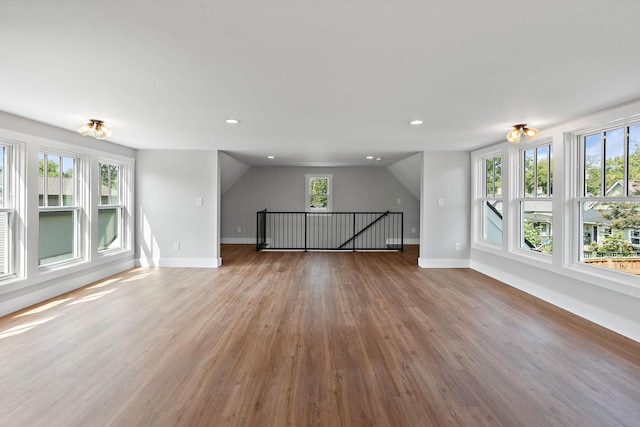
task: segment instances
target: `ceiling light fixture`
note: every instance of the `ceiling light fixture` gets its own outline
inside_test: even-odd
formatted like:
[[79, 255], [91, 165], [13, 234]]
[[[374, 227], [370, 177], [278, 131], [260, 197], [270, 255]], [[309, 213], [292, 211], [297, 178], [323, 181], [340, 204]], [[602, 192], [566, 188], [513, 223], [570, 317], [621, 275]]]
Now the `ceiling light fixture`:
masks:
[[239, 124], [240, 122], [240, 120], [231, 118], [227, 118], [229, 119], [225, 119], [225, 123], [230, 124]]
[[422, 125], [423, 123], [423, 121], [421, 120], [413, 120], [408, 123], [411, 125], [415, 125], [413, 126]]
[[102, 120], [90, 119], [89, 122], [83, 125], [78, 129], [78, 133], [84, 136], [90, 136], [99, 139], [107, 138], [113, 134], [112, 130], [107, 126], [106, 126]]
[[529, 140], [534, 140], [539, 134], [539, 130], [531, 127], [527, 127], [527, 124], [515, 124], [511, 130], [507, 133], [506, 138], [509, 142], [514, 143], [518, 143], [520, 140], [523, 133]]
[[375, 157], [368, 155], [370, 156], [366, 156], [366, 159], [371, 160], [375, 159], [373, 158]]
[[273, 155], [268, 155], [267, 158], [270, 159], [275, 159], [275, 156]]

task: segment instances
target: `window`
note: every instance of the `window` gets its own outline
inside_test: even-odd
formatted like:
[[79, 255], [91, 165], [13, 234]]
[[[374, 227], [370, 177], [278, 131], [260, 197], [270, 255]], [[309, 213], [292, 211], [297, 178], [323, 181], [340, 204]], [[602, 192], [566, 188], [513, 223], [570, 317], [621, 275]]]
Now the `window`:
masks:
[[15, 168], [16, 158], [15, 151], [16, 147], [12, 144], [4, 141], [0, 141], [0, 278], [15, 274], [15, 261], [16, 257], [15, 244], [17, 232], [16, 227], [17, 222], [15, 217], [17, 216], [15, 199], [16, 187], [16, 175]]
[[98, 251], [104, 251], [123, 248], [123, 235], [124, 209], [122, 191], [122, 166], [105, 163], [100, 163], [100, 198], [98, 208]]
[[503, 235], [503, 220], [502, 181], [502, 155], [493, 155], [493, 156], [482, 158], [484, 182], [482, 203], [483, 209], [483, 215], [482, 238], [487, 241], [497, 243], [502, 243]]
[[552, 215], [553, 173], [553, 144], [545, 144], [535, 147], [521, 150], [520, 155], [522, 178], [522, 184], [520, 192], [520, 248], [548, 254], [552, 254]]
[[40, 152], [39, 157], [39, 264], [43, 266], [59, 263], [79, 258], [80, 214], [80, 205], [78, 191], [78, 158], [66, 156], [61, 154]]
[[332, 207], [331, 193], [332, 181], [332, 175], [312, 175], [306, 174], [306, 211], [313, 212], [330, 212]]
[[583, 263], [630, 273], [635, 273], [636, 260], [640, 255], [640, 244], [638, 232], [640, 228], [640, 124], [638, 124], [580, 136], [579, 140], [580, 182], [577, 200], [579, 211], [582, 242], [579, 260]]

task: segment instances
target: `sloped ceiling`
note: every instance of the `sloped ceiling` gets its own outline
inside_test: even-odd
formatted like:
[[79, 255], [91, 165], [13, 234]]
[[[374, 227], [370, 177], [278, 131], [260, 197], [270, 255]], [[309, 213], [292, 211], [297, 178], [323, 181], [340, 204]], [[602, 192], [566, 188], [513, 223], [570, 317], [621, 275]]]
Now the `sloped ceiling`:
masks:
[[[640, 39], [638, 31], [639, 0], [566, 0], [455, 2], [412, 0], [385, 1], [375, 0], [325, 1], [276, 0], [272, 1], [120, 0], [48, 1], [3, 0], [0, 4], [0, 110], [73, 131], [90, 118], [104, 119], [115, 131], [109, 141], [139, 149], [220, 149], [249, 165], [297, 165], [330, 166], [372, 164], [365, 156], [383, 157], [378, 166], [388, 166], [419, 151], [468, 150], [502, 141], [510, 125], [521, 122], [543, 128], [581, 115], [640, 98]], [[241, 120], [236, 126], [224, 123], [229, 116]], [[421, 127], [407, 124], [412, 119], [423, 119]]]

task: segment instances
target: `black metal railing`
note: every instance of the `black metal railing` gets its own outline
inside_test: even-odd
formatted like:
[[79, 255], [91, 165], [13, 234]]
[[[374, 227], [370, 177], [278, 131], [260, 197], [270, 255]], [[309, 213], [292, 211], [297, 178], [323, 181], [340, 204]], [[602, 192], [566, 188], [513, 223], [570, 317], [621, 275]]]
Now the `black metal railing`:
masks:
[[403, 251], [404, 247], [403, 232], [403, 212], [271, 212], [266, 210], [257, 212], [257, 229], [256, 250], [268, 249], [279, 250], [388, 250]]

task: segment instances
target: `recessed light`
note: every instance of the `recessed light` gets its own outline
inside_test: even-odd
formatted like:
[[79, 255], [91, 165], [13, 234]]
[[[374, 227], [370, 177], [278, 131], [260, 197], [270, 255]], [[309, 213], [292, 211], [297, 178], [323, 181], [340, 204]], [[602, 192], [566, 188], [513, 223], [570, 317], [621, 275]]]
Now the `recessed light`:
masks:
[[239, 124], [240, 122], [240, 120], [232, 118], [229, 118], [225, 120], [225, 123], [230, 124]]
[[379, 161], [383, 160], [383, 157], [378, 157], [374, 160]]
[[422, 125], [423, 123], [423, 121], [421, 120], [413, 120], [408, 123], [411, 125], [415, 125], [413, 126]]
[[271, 155], [267, 156], [268, 159], [275, 159], [275, 156]]
[[366, 156], [366, 159], [371, 160], [375, 158], [372, 156]]

